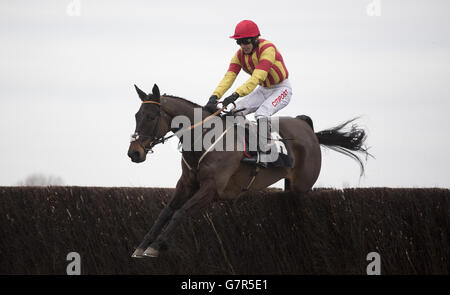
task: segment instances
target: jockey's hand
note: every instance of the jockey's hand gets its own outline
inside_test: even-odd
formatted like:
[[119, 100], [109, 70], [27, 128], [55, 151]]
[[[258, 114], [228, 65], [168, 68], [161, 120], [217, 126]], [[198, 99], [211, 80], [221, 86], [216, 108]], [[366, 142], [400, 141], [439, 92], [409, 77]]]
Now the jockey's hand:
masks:
[[217, 110], [218, 97], [216, 95], [212, 95], [209, 99], [208, 103], [205, 106], [206, 110], [207, 110], [212, 113], [216, 112]]
[[238, 98], [239, 98], [239, 94], [235, 92], [232, 95], [225, 98], [222, 103], [224, 107], [226, 107], [230, 104], [235, 102], [234, 101]]

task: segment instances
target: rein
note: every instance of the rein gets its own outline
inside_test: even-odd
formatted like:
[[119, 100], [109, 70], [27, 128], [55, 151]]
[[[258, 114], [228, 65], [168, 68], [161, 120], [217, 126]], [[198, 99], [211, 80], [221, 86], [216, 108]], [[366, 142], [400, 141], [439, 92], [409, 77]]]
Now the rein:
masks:
[[[150, 152], [153, 153], [153, 152], [152, 148], [158, 144], [160, 143], [164, 144], [164, 142], [176, 135], [175, 133], [169, 136], [164, 136], [157, 138], [156, 137], [156, 133], [157, 133], [160, 126], [161, 116], [162, 118], [161, 112], [159, 118], [158, 116], [158, 121], [153, 131], [153, 135], [141, 135], [136, 132], [135, 133], [131, 135], [131, 142], [138, 140], [141, 137], [156, 138], [156, 139], [152, 141], [148, 147], [143, 146], [139, 143], [146, 153]], [[219, 109], [214, 113], [210, 115], [201, 121], [195, 124], [190, 126], [187, 130], [191, 130], [201, 125], [213, 117], [217, 115], [226, 109], [225, 105], [221, 109]], [[161, 106], [161, 103], [159, 102], [148, 100], [150, 101], [142, 101], [142, 104], [152, 103]]]

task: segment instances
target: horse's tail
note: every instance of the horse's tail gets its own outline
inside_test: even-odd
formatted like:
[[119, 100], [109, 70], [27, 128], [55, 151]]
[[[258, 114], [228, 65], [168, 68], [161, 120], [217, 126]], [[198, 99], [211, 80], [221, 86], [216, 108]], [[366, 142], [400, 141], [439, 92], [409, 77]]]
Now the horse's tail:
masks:
[[343, 123], [335, 127], [328, 129], [315, 133], [318, 138], [320, 144], [325, 146], [340, 153], [344, 154], [352, 158], [358, 162], [361, 168], [361, 175], [365, 174], [364, 173], [364, 164], [360, 157], [353, 152], [361, 153], [365, 155], [366, 161], [368, 156], [373, 156], [368, 152], [368, 148], [364, 145], [367, 135], [364, 129], [361, 128], [355, 124], [352, 124], [349, 131], [342, 131], [349, 124], [359, 118], [354, 118]]

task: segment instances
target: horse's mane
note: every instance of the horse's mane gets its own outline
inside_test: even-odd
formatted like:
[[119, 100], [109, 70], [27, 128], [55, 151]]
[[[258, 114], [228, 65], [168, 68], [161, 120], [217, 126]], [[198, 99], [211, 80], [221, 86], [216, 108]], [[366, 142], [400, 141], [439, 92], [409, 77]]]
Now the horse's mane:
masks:
[[163, 95], [163, 96], [171, 98], [174, 98], [182, 100], [194, 106], [195, 107], [203, 108], [203, 107], [187, 99], [172, 95], [164, 94]]

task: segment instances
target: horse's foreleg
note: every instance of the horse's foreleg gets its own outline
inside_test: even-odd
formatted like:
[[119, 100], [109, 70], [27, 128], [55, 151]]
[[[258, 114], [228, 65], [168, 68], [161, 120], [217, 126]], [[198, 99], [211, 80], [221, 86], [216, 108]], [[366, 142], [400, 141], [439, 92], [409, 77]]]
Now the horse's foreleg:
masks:
[[134, 252], [132, 255], [133, 258], [140, 258], [144, 257], [143, 253], [150, 243], [151, 243], [155, 240], [157, 236], [161, 231], [164, 226], [172, 216], [174, 212], [174, 210], [168, 205], [166, 205], [159, 215], [156, 221], [149, 232], [145, 235], [143, 240], [136, 250]]
[[174, 195], [169, 202], [161, 212], [158, 217], [151, 229], [145, 236], [141, 243], [135, 251], [132, 256], [134, 258], [142, 258], [145, 250], [158, 236], [161, 232], [164, 227], [167, 223], [172, 217], [175, 211], [181, 207], [195, 192], [196, 188], [196, 185], [186, 177], [182, 176], [177, 184], [176, 190]]
[[146, 250], [146, 251], [142, 254], [146, 256], [157, 257], [162, 246], [167, 243], [168, 238], [169, 238], [173, 231], [180, 223], [184, 219], [189, 215], [199, 211], [207, 206], [214, 198], [216, 194], [216, 190], [215, 181], [212, 179], [202, 183], [198, 191], [179, 209], [174, 213], [169, 223], [166, 228], [150, 246]]

